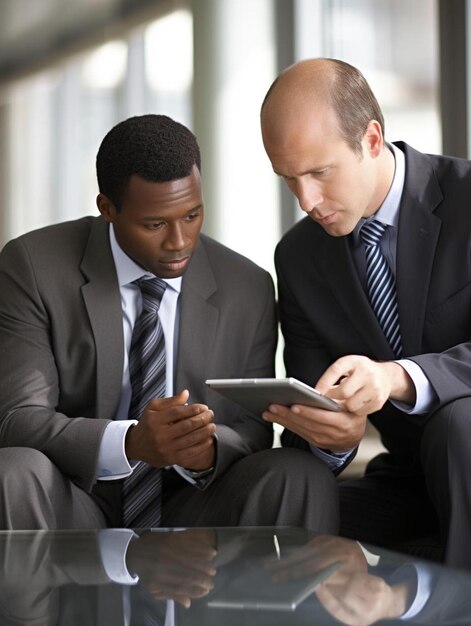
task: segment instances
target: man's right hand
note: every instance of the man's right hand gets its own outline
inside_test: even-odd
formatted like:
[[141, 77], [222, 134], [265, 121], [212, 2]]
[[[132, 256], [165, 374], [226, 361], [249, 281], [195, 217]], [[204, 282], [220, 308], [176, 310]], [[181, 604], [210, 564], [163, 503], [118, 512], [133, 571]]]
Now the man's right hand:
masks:
[[336, 452], [344, 452], [357, 447], [364, 435], [368, 415], [380, 410], [390, 398], [413, 405], [415, 401], [415, 386], [405, 369], [397, 362], [376, 362], [366, 357], [357, 355], [349, 355], [339, 359], [330, 366], [316, 383], [315, 388], [328, 397], [337, 401], [341, 407], [340, 413], [299, 405], [288, 407], [273, 404], [263, 414], [263, 418], [270, 422], [277, 423], [297, 434], [316, 447]]
[[175, 396], [167, 398], [157, 398], [150, 401], [140, 419], [138, 424], [128, 429], [125, 442], [125, 450], [127, 458], [131, 460], [141, 460], [155, 467], [161, 467], [177, 465], [195, 470], [205, 470], [214, 463], [214, 435], [216, 427], [213, 422], [214, 414], [205, 404], [187, 404], [189, 393], [185, 389]]

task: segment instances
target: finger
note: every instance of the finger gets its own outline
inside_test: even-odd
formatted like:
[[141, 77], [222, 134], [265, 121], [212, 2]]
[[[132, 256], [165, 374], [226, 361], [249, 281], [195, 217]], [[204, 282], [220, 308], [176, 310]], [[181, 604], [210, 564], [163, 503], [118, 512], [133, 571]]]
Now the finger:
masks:
[[150, 410], [161, 411], [176, 406], [182, 406], [186, 404], [188, 400], [189, 396], [189, 391], [186, 389], [184, 389], [174, 396], [163, 398], [153, 398], [147, 406]]
[[348, 357], [343, 357], [334, 362], [324, 373], [319, 379], [315, 385], [315, 387], [320, 393], [327, 394], [331, 388], [335, 386], [345, 377], [349, 377], [353, 371], [356, 361], [354, 356], [346, 356]]
[[211, 437], [193, 446], [174, 451], [174, 455], [175, 459], [173, 463], [182, 467], [191, 469], [195, 471], [209, 467], [213, 463], [204, 463], [201, 467], [200, 463], [200, 459], [206, 459], [208, 454], [209, 449], [214, 448], [214, 438]]
[[175, 451], [195, 449], [201, 445], [207, 448], [207, 443], [213, 444], [213, 436], [216, 430], [216, 426], [212, 423], [205, 427], [191, 432], [180, 437], [175, 438], [173, 441], [173, 447]]
[[190, 581], [186, 582], [183, 582], [177, 585], [161, 583], [159, 583], [157, 587], [150, 584], [146, 586], [153, 597], [159, 599], [172, 599], [182, 604], [188, 608], [191, 603], [191, 599], [204, 597], [214, 588], [214, 584], [211, 580], [208, 584], [203, 585], [195, 584]]
[[197, 415], [193, 415], [189, 417], [178, 420], [174, 422], [172, 430], [175, 437], [181, 437], [198, 430], [205, 429], [208, 425], [212, 425], [215, 430], [215, 426], [213, 422], [214, 418], [214, 414], [212, 410], [206, 410]]
[[[326, 423], [314, 420], [292, 411], [281, 411], [275, 415], [268, 412], [263, 414], [264, 419], [277, 423], [298, 435], [310, 443], [320, 448], [327, 448], [332, 450], [347, 451], [356, 446], [363, 436], [366, 420], [366, 416], [343, 412], [336, 413], [325, 411], [321, 413], [329, 413], [335, 416], [334, 420], [330, 417], [324, 417]], [[299, 407], [303, 410], [307, 407]]]
[[166, 566], [152, 581], [157, 589], [176, 589], [187, 592], [191, 587], [195, 587], [209, 589], [214, 586], [213, 574], [206, 574], [200, 571], [195, 570], [190, 567], [186, 568], [174, 566]]
[[353, 374], [352, 375], [344, 377], [339, 383], [328, 390], [329, 397], [333, 399], [342, 400], [349, 399], [364, 389], [367, 381], [361, 376]]
[[[201, 414], [209, 411], [208, 406], [200, 404], [194, 405], [174, 406], [163, 410], [155, 408], [154, 401], [150, 402], [146, 410], [146, 414], [151, 420], [155, 420], [161, 423], [173, 424], [182, 420], [186, 420], [197, 415], [201, 426], [201, 420], [200, 418]], [[212, 410], [211, 413], [213, 415]]]
[[280, 423], [285, 426], [285, 422], [300, 424], [305, 427], [318, 425], [333, 426], [338, 427], [340, 413], [296, 404], [290, 407], [286, 407], [281, 405], [270, 405], [267, 411], [262, 414], [262, 417], [268, 421]]

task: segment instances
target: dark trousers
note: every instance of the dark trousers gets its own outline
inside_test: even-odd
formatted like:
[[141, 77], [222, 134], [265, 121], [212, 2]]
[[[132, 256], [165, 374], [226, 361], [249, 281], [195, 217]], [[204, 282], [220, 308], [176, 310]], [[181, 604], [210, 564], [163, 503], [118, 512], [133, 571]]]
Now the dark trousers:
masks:
[[[403, 464], [390, 454], [381, 454], [369, 463], [364, 477], [339, 483], [341, 535], [377, 545], [413, 552], [416, 545], [418, 555], [434, 558], [441, 552], [446, 564], [471, 570], [471, 398], [461, 398], [432, 413], [424, 426], [417, 463]], [[439, 545], [434, 545], [434, 537], [438, 538]]]

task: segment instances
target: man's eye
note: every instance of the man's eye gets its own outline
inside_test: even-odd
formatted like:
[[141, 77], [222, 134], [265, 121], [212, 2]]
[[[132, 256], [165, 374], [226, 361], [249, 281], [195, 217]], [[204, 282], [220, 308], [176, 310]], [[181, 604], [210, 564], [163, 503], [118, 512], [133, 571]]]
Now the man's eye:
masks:
[[150, 230], [155, 230], [159, 229], [163, 226], [163, 222], [157, 222], [155, 223], [151, 223], [146, 225], [146, 228]]
[[197, 213], [193, 213], [186, 216], [187, 221], [192, 221], [197, 218], [199, 214]]

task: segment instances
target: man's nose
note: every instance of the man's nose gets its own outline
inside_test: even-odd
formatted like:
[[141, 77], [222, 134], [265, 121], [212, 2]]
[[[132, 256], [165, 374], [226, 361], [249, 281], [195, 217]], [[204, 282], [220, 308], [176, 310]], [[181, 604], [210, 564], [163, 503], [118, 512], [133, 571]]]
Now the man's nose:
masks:
[[322, 204], [323, 200], [323, 196], [319, 184], [315, 181], [312, 180], [308, 181], [304, 181], [300, 180], [297, 185], [296, 195], [300, 206], [302, 210], [308, 213], [312, 211], [316, 207]]
[[165, 243], [165, 248], [173, 250], [181, 250], [185, 248], [185, 238], [182, 226], [179, 224], [174, 224], [169, 227]]

